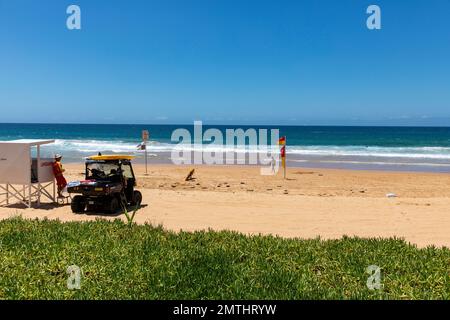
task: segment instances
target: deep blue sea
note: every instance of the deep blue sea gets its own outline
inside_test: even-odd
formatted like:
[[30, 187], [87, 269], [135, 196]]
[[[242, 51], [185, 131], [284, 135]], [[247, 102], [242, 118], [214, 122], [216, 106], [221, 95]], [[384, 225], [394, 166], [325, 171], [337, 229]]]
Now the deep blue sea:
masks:
[[[226, 136], [225, 129], [279, 129], [280, 136], [287, 136], [288, 164], [293, 166], [393, 170], [431, 171], [450, 172], [450, 128], [444, 127], [355, 127], [333, 126], [210, 126], [203, 125], [203, 131], [212, 128], [219, 129]], [[141, 141], [141, 132], [144, 128], [150, 132], [150, 141], [147, 148], [153, 162], [170, 162], [170, 152], [177, 142], [170, 139], [174, 130], [184, 128], [193, 134], [193, 125], [137, 125], [51, 124], [0, 124], [0, 140], [31, 139], [54, 139], [55, 143], [44, 148], [44, 156], [51, 156], [55, 153], [63, 154], [65, 161], [80, 161], [85, 157], [99, 152], [106, 153], [130, 153], [142, 158], [142, 151], [137, 151], [136, 147]], [[257, 148], [255, 146], [241, 145], [234, 148], [246, 150]], [[216, 151], [221, 151], [220, 146], [215, 145]]]

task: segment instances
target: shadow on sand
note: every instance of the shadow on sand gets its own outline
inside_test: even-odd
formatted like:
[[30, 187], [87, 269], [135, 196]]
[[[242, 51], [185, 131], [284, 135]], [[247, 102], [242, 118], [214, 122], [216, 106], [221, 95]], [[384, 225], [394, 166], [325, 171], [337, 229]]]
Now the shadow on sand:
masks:
[[[82, 215], [82, 214], [90, 216], [109, 217], [117, 217], [125, 213], [121, 210], [117, 211], [119, 212], [113, 213], [106, 213], [98, 211], [86, 211], [83, 213], [72, 213], [75, 215]], [[32, 203], [31, 208], [41, 210], [53, 210], [62, 207], [70, 206], [70, 204], [45, 203], [41, 203], [40, 206], [37, 206], [37, 203]], [[15, 209], [20, 210], [24, 209], [28, 209], [28, 207], [21, 203], [9, 204], [11, 205], [2, 206], [2, 208]], [[127, 210], [129, 211], [133, 211], [135, 207], [128, 207]], [[141, 204], [140, 208], [144, 208], [148, 206], [147, 204]]]
[[[55, 209], [59, 207], [66, 206], [71, 205], [69, 204], [64, 204], [64, 205], [53, 203], [41, 203], [39, 207], [37, 204], [38, 203], [32, 203], [31, 208], [34, 209], [47, 210], [51, 210]], [[2, 206], [2, 208], [17, 209], [28, 209], [29, 207], [21, 203], [15, 203], [13, 204]]]
[[[124, 215], [124, 212], [121, 210], [117, 211], [119, 212], [113, 213], [105, 213], [98, 211], [86, 211], [83, 213], [77, 213], [77, 215], [81, 215], [82, 214], [90, 216], [107, 217], [117, 217], [121, 215]], [[142, 204], [139, 210], [148, 206], [147, 204]], [[128, 207], [127, 210], [129, 211], [133, 211], [134, 209], [134, 207]]]

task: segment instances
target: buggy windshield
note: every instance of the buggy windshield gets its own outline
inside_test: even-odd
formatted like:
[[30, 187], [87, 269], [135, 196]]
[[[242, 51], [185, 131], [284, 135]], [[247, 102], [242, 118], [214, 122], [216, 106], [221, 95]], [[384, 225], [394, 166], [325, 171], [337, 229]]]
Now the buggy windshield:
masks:
[[120, 169], [119, 165], [114, 163], [92, 162], [93, 163], [88, 163], [86, 166], [86, 179], [94, 179], [99, 180], [104, 179], [108, 179], [112, 177], [116, 176], [120, 173]]

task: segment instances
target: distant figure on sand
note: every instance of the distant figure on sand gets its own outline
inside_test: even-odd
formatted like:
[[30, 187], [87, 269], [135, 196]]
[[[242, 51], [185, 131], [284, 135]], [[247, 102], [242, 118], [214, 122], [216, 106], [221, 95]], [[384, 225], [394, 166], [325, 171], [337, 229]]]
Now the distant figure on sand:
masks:
[[272, 155], [271, 160], [271, 170], [273, 174], [275, 173], [275, 169], [276, 161], [274, 157]]
[[63, 173], [65, 171], [62, 167], [61, 161], [62, 157], [60, 154], [56, 154], [54, 158], [55, 160], [53, 163], [53, 171], [57, 184], [58, 193], [58, 197], [63, 197], [62, 192], [62, 190], [66, 187], [67, 183], [66, 179], [64, 178]]

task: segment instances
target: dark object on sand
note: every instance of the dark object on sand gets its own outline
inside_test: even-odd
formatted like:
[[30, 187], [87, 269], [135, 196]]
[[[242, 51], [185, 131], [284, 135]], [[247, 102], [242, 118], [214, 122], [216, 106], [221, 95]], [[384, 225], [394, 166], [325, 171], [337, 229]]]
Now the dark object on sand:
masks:
[[192, 169], [187, 176], [186, 175], [185, 181], [190, 181], [196, 179], [192, 177], [194, 176], [193, 175], [195, 171], [195, 169]]

